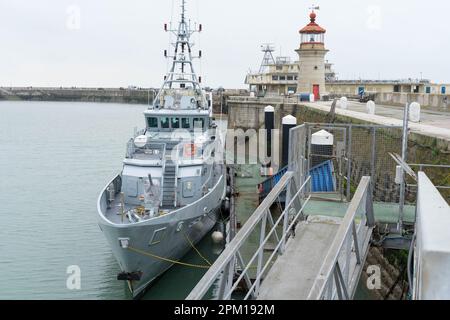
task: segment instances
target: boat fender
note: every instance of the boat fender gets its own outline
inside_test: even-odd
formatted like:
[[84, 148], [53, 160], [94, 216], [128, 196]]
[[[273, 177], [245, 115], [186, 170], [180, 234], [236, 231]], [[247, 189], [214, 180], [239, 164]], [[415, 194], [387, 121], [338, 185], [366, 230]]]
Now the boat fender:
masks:
[[220, 243], [224, 240], [224, 236], [222, 232], [218, 231], [214, 231], [216, 232], [213, 232], [211, 236], [214, 243]]

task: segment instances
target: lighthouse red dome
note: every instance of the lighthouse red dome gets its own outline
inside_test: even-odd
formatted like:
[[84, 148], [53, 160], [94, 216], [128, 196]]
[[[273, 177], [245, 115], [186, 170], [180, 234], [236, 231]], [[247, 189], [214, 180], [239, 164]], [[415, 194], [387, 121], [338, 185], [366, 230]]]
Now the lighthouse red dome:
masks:
[[302, 34], [306, 33], [311, 34], [317, 34], [326, 33], [326, 30], [318, 25], [315, 21], [315, 20], [317, 16], [315, 12], [313, 10], [310, 14], [310, 18], [311, 22], [306, 26], [299, 31]]

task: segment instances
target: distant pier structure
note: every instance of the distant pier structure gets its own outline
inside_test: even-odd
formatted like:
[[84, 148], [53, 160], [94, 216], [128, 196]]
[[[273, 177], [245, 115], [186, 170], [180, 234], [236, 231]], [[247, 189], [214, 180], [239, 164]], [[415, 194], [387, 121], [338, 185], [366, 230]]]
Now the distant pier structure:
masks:
[[312, 6], [310, 16], [310, 23], [299, 31], [301, 35], [301, 42], [300, 46], [296, 51], [299, 56], [299, 69], [297, 93], [313, 93], [316, 101], [321, 99], [319, 98], [326, 94], [325, 77], [325, 57], [329, 50], [326, 49], [324, 41], [326, 30], [316, 23], [316, 19], [317, 15], [315, 11], [320, 8]]

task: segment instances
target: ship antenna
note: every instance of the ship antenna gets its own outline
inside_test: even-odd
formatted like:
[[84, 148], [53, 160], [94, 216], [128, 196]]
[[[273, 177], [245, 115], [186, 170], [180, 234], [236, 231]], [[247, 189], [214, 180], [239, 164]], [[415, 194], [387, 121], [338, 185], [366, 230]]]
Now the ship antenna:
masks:
[[181, 19], [178, 25], [178, 28], [173, 28], [167, 24], [164, 25], [165, 31], [170, 32], [175, 35], [176, 40], [172, 45], [174, 49], [173, 55], [169, 55], [168, 50], [163, 51], [166, 58], [172, 59], [172, 65], [169, 71], [165, 77], [163, 85], [156, 98], [153, 106], [159, 107], [161, 92], [165, 89], [173, 89], [175, 85], [180, 85], [180, 88], [185, 88], [187, 84], [197, 91], [203, 102], [204, 109], [207, 109], [206, 97], [201, 87], [201, 77], [198, 77], [194, 69], [193, 60], [202, 58], [202, 53], [200, 50], [197, 56], [192, 55], [192, 49], [195, 45], [191, 40], [191, 36], [195, 33], [202, 31], [202, 25], [195, 24], [193, 29], [190, 21], [186, 21], [186, 0], [181, 0]]
[[184, 0], [182, 0], [182, 6], [181, 4], [182, 9], [181, 16], [181, 22], [184, 23], [185, 23], [185, 17], [186, 7], [185, 9], [186, 1]]

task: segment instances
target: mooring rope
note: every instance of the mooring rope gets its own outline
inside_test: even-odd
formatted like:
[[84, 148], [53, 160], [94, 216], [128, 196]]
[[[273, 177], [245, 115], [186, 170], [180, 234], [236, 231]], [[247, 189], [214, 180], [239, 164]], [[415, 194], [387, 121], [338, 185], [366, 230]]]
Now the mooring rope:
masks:
[[204, 257], [192, 242], [186, 234], [186, 233], [183, 232], [183, 236], [184, 235], [186, 239], [194, 250], [196, 251], [200, 258], [201, 258], [210, 266], [212, 265], [208, 259]]
[[211, 266], [205, 265], [199, 265], [187, 263], [166, 258], [147, 252], [131, 247], [128, 247], [128, 250], [159, 260], [160, 260], [175, 264], [194, 268], [205, 269], [209, 269], [210, 267]]

